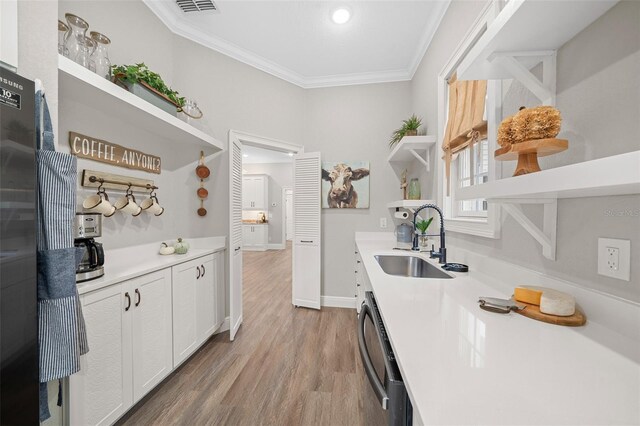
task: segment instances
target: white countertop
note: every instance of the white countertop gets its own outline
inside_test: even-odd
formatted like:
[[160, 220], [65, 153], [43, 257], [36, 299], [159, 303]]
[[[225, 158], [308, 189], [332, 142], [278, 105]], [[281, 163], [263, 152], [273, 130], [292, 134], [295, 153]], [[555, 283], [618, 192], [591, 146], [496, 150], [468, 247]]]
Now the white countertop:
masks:
[[156, 243], [111, 250], [105, 250], [105, 273], [102, 277], [77, 284], [79, 294], [83, 294], [146, 274], [163, 269], [226, 249], [226, 241], [224, 237], [214, 237], [212, 238], [194, 239], [189, 241], [191, 247], [187, 253], [182, 255], [177, 254], [163, 255], [158, 254], [160, 242]]
[[[514, 313], [505, 315], [483, 311], [478, 306], [478, 296], [509, 297], [502, 287], [488, 285], [493, 279], [470, 266], [470, 273], [458, 273], [454, 279], [426, 279], [392, 276], [384, 273], [374, 258], [375, 254], [414, 255], [407, 252], [393, 251], [394, 241], [373, 239], [356, 236], [356, 242], [385, 324], [400, 369], [414, 407], [424, 424], [640, 424], [640, 342], [616, 333], [592, 322], [580, 328], [563, 327], [539, 322]], [[620, 347], [612, 347], [599, 342], [613, 342]]]

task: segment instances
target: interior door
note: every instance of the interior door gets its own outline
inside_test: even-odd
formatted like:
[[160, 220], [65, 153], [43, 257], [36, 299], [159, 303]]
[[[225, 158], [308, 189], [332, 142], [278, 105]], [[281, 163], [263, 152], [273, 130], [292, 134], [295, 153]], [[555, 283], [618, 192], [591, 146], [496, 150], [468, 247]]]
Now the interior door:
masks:
[[232, 189], [230, 192], [230, 260], [231, 266], [229, 271], [230, 277], [229, 307], [230, 311], [230, 339], [233, 341], [238, 330], [242, 322], [242, 240], [243, 236], [242, 227], [242, 187], [243, 183], [242, 172], [242, 145], [235, 137], [230, 140], [230, 151], [229, 155], [230, 167], [230, 180]]
[[293, 232], [292, 293], [292, 303], [296, 306], [320, 309], [321, 277], [321, 170], [320, 152], [295, 155], [293, 164], [294, 174], [293, 203]]

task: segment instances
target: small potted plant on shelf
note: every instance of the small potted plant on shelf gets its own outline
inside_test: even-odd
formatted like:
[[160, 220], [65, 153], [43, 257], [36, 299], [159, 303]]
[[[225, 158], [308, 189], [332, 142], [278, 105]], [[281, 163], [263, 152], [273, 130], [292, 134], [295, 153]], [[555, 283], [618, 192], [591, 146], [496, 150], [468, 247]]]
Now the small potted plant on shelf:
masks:
[[179, 96], [178, 92], [168, 87], [159, 74], [152, 71], [143, 63], [131, 65], [112, 65], [113, 82], [126, 89], [134, 94], [150, 103], [175, 116], [185, 103], [185, 98]]
[[416, 231], [419, 235], [420, 247], [424, 247], [423, 248], [428, 246], [428, 238], [426, 234], [426, 232], [428, 228], [433, 220], [433, 216], [427, 220], [423, 220], [416, 222]]
[[403, 120], [402, 126], [394, 131], [391, 136], [389, 144], [390, 148], [392, 148], [401, 141], [403, 137], [408, 136], [416, 136], [419, 128], [422, 124], [422, 118], [418, 118], [414, 113], [412, 116], [405, 120]]

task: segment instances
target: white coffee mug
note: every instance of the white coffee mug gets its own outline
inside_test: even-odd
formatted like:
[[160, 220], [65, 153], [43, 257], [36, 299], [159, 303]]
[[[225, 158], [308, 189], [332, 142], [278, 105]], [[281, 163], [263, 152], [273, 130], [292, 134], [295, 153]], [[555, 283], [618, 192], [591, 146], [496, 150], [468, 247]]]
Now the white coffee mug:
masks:
[[107, 193], [102, 192], [98, 193], [88, 197], [84, 200], [82, 204], [84, 209], [97, 212], [102, 214], [106, 217], [110, 217], [114, 214], [116, 209], [110, 204]]
[[142, 210], [141, 207], [136, 204], [134, 195], [127, 192], [127, 194], [119, 198], [114, 205], [116, 209], [121, 211], [126, 214], [130, 214], [133, 216], [139, 216]]
[[158, 202], [157, 197], [153, 196], [144, 200], [140, 205], [141, 209], [146, 211], [155, 215], [156, 216], [160, 216], [164, 212], [164, 208], [160, 206]]

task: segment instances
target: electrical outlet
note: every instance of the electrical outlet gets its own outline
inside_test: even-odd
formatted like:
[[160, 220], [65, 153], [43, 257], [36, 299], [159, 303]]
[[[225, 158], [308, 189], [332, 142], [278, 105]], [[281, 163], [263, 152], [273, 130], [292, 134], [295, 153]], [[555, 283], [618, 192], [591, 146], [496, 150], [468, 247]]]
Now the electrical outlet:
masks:
[[598, 238], [598, 274], [626, 281], [630, 281], [630, 240], [625, 240], [605, 238]]
[[387, 228], [387, 218], [383, 218], [385, 217], [381, 218], [380, 219], [380, 228], [385, 229]]

